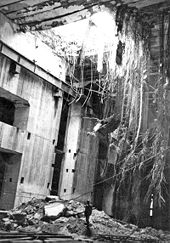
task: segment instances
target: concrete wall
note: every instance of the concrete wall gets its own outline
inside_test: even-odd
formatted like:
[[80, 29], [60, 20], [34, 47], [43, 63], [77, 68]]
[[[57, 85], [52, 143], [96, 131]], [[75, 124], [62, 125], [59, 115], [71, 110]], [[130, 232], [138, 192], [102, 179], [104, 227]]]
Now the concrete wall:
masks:
[[3, 154], [5, 154], [6, 160], [5, 162], [4, 160], [5, 166], [4, 182], [3, 185], [2, 190], [0, 196], [0, 207], [1, 209], [5, 209], [7, 210], [12, 208], [14, 204], [17, 186], [18, 180], [19, 171], [21, 162], [21, 154], [4, 153], [4, 151], [3, 150]]
[[79, 138], [79, 136], [81, 125], [81, 104], [77, 103], [73, 103], [70, 108], [68, 119], [66, 134], [65, 141], [65, 147], [64, 149], [65, 153], [62, 164], [62, 172], [60, 182], [60, 186], [59, 193], [60, 197], [64, 199], [68, 199], [72, 198], [73, 190], [73, 183], [76, 166], [76, 162]]
[[[146, 92], [145, 97], [145, 103], [144, 112], [145, 117], [143, 120], [143, 127], [150, 128], [158, 126], [157, 119], [162, 120], [161, 126], [165, 136], [165, 139], [168, 139], [169, 133], [170, 116], [169, 112], [170, 102], [169, 96], [170, 92], [170, 88], [169, 84], [165, 88], [164, 85], [169, 78], [170, 66], [169, 59], [168, 59], [170, 48], [168, 32], [170, 33], [170, 29], [169, 16], [165, 14], [161, 14], [154, 17], [154, 25], [152, 25], [150, 35], [150, 64], [148, 67], [148, 78], [149, 88]], [[149, 206], [145, 208], [142, 208], [145, 225], [148, 223], [154, 227], [163, 229], [168, 230], [170, 229], [170, 209], [169, 211], [170, 200], [168, 194], [166, 194], [170, 192], [170, 166], [169, 162], [170, 158], [169, 150], [167, 154], [167, 159], [164, 172], [166, 180], [165, 186], [162, 186], [162, 194], [165, 200], [165, 204], [160, 208], [154, 201], [153, 206], [153, 216], [148, 218], [149, 210]], [[166, 98], [165, 117], [159, 117], [161, 112], [164, 107], [163, 99], [161, 101], [160, 99], [162, 94], [158, 92], [158, 86], [163, 86], [163, 90], [167, 89], [165, 93], [166, 95], [164, 98]], [[166, 192], [165, 191], [165, 187], [167, 187]], [[162, 107], [160, 112], [160, 106]], [[160, 101], [163, 103], [161, 105]], [[147, 213], [146, 208], [148, 211]]]
[[[64, 60], [56, 55], [50, 47], [43, 42], [43, 35], [29, 32], [25, 33], [18, 33], [17, 30], [18, 27], [10, 22], [4, 15], [0, 13], [0, 42], [4, 43], [1, 48], [0, 61], [0, 96], [9, 99], [15, 106], [14, 122], [11, 126], [0, 121], [1, 134], [0, 143], [0, 149], [12, 153], [18, 153], [22, 156], [17, 171], [18, 174], [16, 190], [11, 189], [11, 195], [17, 194], [15, 200], [10, 199], [10, 193], [8, 193], [8, 199], [16, 206], [21, 203], [28, 200], [33, 197], [43, 197], [50, 193], [53, 173], [53, 166], [55, 159], [55, 147], [57, 144], [62, 107], [63, 99], [61, 89], [59, 92], [61, 97], [52, 97], [56, 91], [56, 87], [60, 88], [64, 86], [66, 69]], [[81, 106], [77, 104], [71, 106], [70, 115], [66, 133], [65, 148], [66, 151], [63, 163], [60, 181], [60, 194], [62, 198], [66, 191], [67, 194], [72, 194], [73, 186], [73, 179], [75, 171], [75, 153], [77, 153], [77, 146], [81, 121]], [[15, 60], [17, 72], [10, 71]], [[1, 198], [2, 206], [7, 198]]]
[[2, 122], [0, 122], [0, 147], [6, 150], [13, 151], [13, 152], [22, 153], [23, 151], [24, 146], [24, 142], [27, 137], [28, 132], [26, 131], [24, 131], [18, 128], [7, 124]]
[[0, 95], [6, 95], [15, 105], [15, 121], [13, 127], [0, 121], [0, 134], [1, 132], [0, 145], [1, 148], [15, 152], [21, 153], [21, 167], [18, 173], [19, 173], [16, 196], [15, 206], [24, 201], [34, 196], [41, 197], [47, 194], [49, 194], [52, 176], [52, 164], [54, 160], [54, 146], [56, 145], [58, 137], [58, 131], [62, 105], [62, 98], [57, 98], [53, 97], [54, 90], [54, 86], [43, 80], [24, 68], [20, 68], [20, 73], [12, 75], [9, 70], [10, 70], [11, 60], [0, 54], [0, 86], [2, 91]]
[[[0, 13], [0, 40], [18, 53], [18, 58], [23, 57], [34, 63], [47, 72], [47, 80], [44, 80], [23, 67], [24, 63], [20, 66], [17, 63], [17, 73], [11, 73], [12, 61], [5, 56], [0, 54], [0, 96], [8, 99], [14, 103], [15, 107], [15, 113], [13, 127], [0, 121], [0, 149], [12, 153], [20, 153], [21, 157], [20, 164], [17, 170], [18, 175], [16, 191], [11, 188], [11, 195], [16, 192], [16, 196], [15, 203], [10, 197], [8, 192], [8, 198], [12, 202], [8, 209], [13, 203], [17, 205], [24, 201], [29, 200], [32, 196], [42, 197], [50, 192], [51, 183], [53, 170], [52, 165], [55, 157], [54, 148], [57, 143], [60, 118], [62, 106], [62, 93], [60, 98], [54, 98], [53, 94], [55, 91], [55, 79], [52, 83], [48, 72], [57, 79], [65, 81], [65, 61], [53, 53], [52, 49], [41, 41], [35, 33], [21, 33], [17, 32], [17, 26], [9, 21], [4, 15]], [[3, 205], [7, 198], [3, 198], [2, 203]], [[9, 56], [11, 57], [12, 51]]]
[[35, 33], [34, 34], [30, 32], [24, 33], [18, 33], [17, 30], [17, 26], [16, 26], [9, 21], [4, 15], [0, 13], [0, 40], [7, 44], [8, 45], [13, 49], [30, 60], [34, 62], [41, 67], [56, 77], [64, 81], [65, 79], [65, 61], [53, 53], [52, 49], [41, 41]]
[[79, 201], [85, 202], [89, 199], [92, 203], [93, 201], [93, 195], [95, 179], [96, 166], [98, 158], [98, 138], [87, 134], [87, 133], [92, 131], [94, 126], [96, 122], [96, 119], [85, 117], [83, 117], [81, 123], [81, 130], [80, 135], [79, 148], [76, 160], [76, 168], [73, 187], [74, 187], [74, 197], [77, 197]]

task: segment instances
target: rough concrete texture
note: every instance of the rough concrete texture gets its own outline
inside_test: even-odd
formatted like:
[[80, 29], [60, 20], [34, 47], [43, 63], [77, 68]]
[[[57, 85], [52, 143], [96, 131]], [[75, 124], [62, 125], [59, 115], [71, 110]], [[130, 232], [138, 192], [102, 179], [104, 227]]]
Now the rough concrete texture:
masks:
[[[15, 75], [11, 74], [10, 73], [11, 60], [0, 54], [0, 84], [2, 92], [1, 93], [6, 94], [6, 98], [12, 101], [16, 107], [16, 118], [14, 124], [10, 125], [0, 121], [1, 134], [0, 147], [5, 152], [15, 153], [20, 155], [16, 164], [13, 158], [13, 170], [11, 165], [10, 173], [5, 174], [6, 187], [1, 195], [1, 201], [2, 203], [1, 208], [8, 209], [13, 207], [14, 200], [11, 199], [11, 195], [16, 196], [15, 205], [22, 201], [28, 200], [31, 195], [36, 195], [40, 197], [43, 195], [49, 194], [51, 180], [52, 166], [54, 158], [54, 154], [55, 140], [57, 144], [59, 124], [62, 104], [62, 98], [53, 98], [54, 87], [35, 75], [23, 68], [21, 68], [20, 73]], [[19, 112], [17, 102], [20, 102], [21, 107], [25, 112]], [[17, 189], [12, 187], [14, 180], [17, 185]], [[14, 169], [17, 169], [18, 176], [15, 176]], [[26, 101], [27, 106], [23, 107]], [[25, 115], [23, 114], [27, 114], [27, 120]], [[16, 166], [18, 162], [18, 167]]]
[[[42, 41], [35, 33], [33, 34], [29, 32], [30, 33], [17, 33], [16, 30], [17, 27], [2, 14], [0, 12], [0, 41], [1, 41], [6, 44], [21, 55], [22, 56], [23, 56], [32, 62], [39, 66], [46, 71], [46, 72], [51, 74], [57, 78], [63, 81], [65, 81], [65, 74], [66, 72], [65, 61], [59, 57], [56, 53], [54, 54], [52, 49], [44, 43]], [[49, 78], [48, 81], [50, 81]]]
[[64, 199], [70, 199], [73, 192], [73, 182], [75, 169], [77, 156], [78, 145], [80, 128], [81, 126], [81, 104], [77, 103], [73, 103], [70, 108], [68, 122], [66, 130], [65, 145], [65, 154], [62, 166], [62, 174], [60, 184], [60, 188], [59, 195]]
[[89, 118], [87, 117], [83, 117], [81, 123], [80, 139], [79, 144], [79, 150], [76, 157], [76, 168], [73, 187], [74, 187], [74, 197], [78, 197], [80, 201], [84, 202], [88, 200], [92, 201], [93, 195], [95, 176], [98, 152], [98, 139], [97, 137], [89, 136], [87, 132], [91, 131], [96, 121], [96, 119]]
[[0, 4], [0, 10], [10, 19], [20, 25], [21, 30], [33, 29], [31, 30], [44, 29], [54, 27], [76, 21], [86, 18], [92, 14], [106, 7], [111, 9], [115, 7], [116, 5], [125, 4], [129, 5], [131, 7], [135, 7], [141, 9], [152, 5], [161, 4], [168, 4], [168, 1], [164, 0], [150, 0], [146, 1], [140, 0], [105, 0], [101, 1], [93, 0], [87, 1], [83, 0], [79, 1], [69, 1], [35, 0], [34, 1], [30, 0], [20, 0], [22, 1], [6, 0], [8, 1], [3, 0]]
[[88, 229], [85, 223], [84, 210], [84, 205], [78, 202], [74, 201], [58, 201], [58, 203], [62, 204], [65, 209], [61, 215], [56, 219], [52, 217], [44, 217], [44, 207], [51, 205], [56, 204], [56, 201], [49, 201], [45, 199], [41, 200], [33, 199], [26, 204], [23, 204], [17, 208], [13, 210], [8, 212], [8, 216], [1, 217], [0, 222], [0, 229], [7, 231], [16, 230], [12, 232], [20, 232], [21, 235], [24, 232], [31, 233], [46, 233], [62, 235], [71, 236], [77, 239], [81, 239], [85, 238], [93, 240], [100, 239], [103, 243], [107, 239], [113, 239], [113, 237], [122, 238], [128, 242], [127, 240], [137, 240], [141, 242], [148, 242], [148, 240], [155, 242], [164, 242], [168, 242], [170, 235], [169, 235], [161, 230], [158, 231], [152, 228], [141, 229], [136, 226], [122, 221], [118, 221], [106, 215], [103, 211], [93, 210], [90, 220], [90, 226]]
[[55, 203], [54, 203], [47, 205], [44, 206], [44, 210], [45, 216], [53, 218], [55, 218], [59, 217], [60, 214], [62, 214], [65, 207], [64, 204], [57, 202]]

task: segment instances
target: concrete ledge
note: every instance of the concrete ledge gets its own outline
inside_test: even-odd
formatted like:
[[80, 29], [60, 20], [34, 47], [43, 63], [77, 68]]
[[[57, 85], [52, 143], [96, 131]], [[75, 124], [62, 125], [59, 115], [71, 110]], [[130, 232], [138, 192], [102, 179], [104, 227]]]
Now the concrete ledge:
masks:
[[61, 90], [71, 95], [71, 96], [75, 96], [75, 93], [68, 84], [60, 80], [54, 76], [50, 73], [49, 73], [39, 66], [29, 60], [25, 57], [20, 54], [14, 50], [6, 44], [1, 41], [0, 42], [0, 53], [12, 60], [16, 62], [19, 65], [25, 68], [31, 72], [44, 79], [45, 81], [50, 83], [51, 84], [52, 84]]

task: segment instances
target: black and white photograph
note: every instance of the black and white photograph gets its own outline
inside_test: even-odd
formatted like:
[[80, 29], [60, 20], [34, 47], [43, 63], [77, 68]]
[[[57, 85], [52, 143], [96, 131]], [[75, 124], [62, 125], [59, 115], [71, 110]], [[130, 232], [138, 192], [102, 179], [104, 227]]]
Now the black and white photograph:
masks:
[[139, 243], [170, 243], [170, 0], [0, 0], [0, 243]]

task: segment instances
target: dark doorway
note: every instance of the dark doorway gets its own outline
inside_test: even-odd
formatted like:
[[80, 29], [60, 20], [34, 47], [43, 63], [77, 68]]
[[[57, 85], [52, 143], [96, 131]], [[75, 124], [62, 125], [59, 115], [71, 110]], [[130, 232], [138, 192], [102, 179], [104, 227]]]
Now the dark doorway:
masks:
[[54, 195], [58, 195], [58, 191], [60, 176], [62, 160], [64, 155], [64, 147], [65, 137], [67, 122], [69, 108], [68, 101], [69, 100], [65, 99], [63, 101], [62, 111], [61, 115], [59, 132], [57, 145], [55, 149], [56, 156], [55, 157], [55, 164], [53, 165], [54, 169], [52, 183], [52, 187], [51, 194]]

